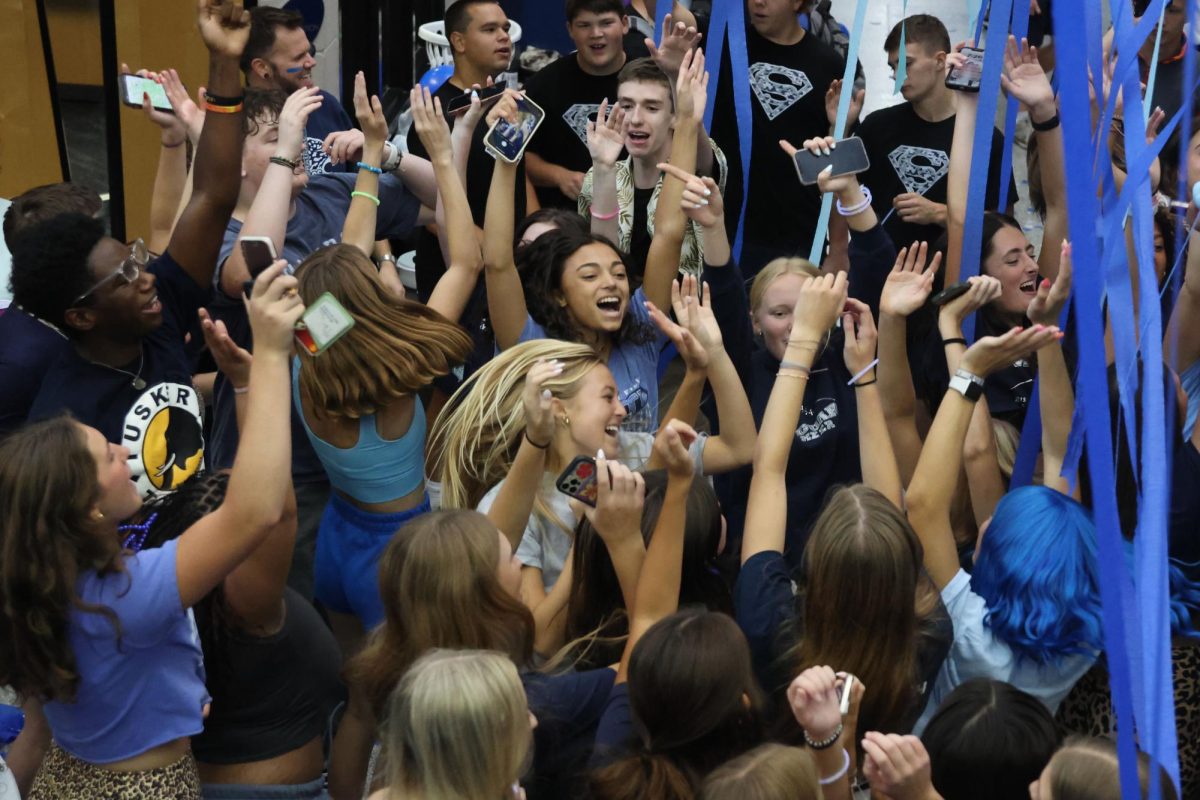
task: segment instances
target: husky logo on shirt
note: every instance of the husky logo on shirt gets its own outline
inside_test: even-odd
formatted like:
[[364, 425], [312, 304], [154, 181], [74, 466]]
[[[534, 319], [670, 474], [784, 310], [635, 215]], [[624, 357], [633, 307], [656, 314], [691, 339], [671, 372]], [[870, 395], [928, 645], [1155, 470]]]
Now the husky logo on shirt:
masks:
[[948, 173], [949, 159], [945, 152], [929, 148], [901, 145], [893, 150], [888, 157], [897, 175], [907, 192], [923, 195]]
[[306, 170], [310, 176], [323, 174], [329, 171], [331, 160], [324, 150], [324, 144], [322, 140], [311, 137], [306, 137], [303, 147], [302, 157]]
[[134, 479], [143, 494], [148, 496], [174, 490], [200, 469], [203, 459], [202, 409], [198, 395], [193, 387], [174, 383], [160, 383], [146, 390], [132, 406], [126, 417], [122, 442], [130, 451], [129, 459]]
[[796, 438], [803, 443], [814, 443], [837, 428], [838, 406], [835, 398], [818, 398], [812, 407], [805, 405], [802, 412], [802, 421], [795, 434]]
[[813, 84], [803, 71], [759, 61], [750, 67], [751, 86], [764, 112], [769, 119], [773, 120], [813, 90]]
[[599, 111], [599, 104], [573, 104], [561, 115], [564, 121], [576, 134], [586, 147], [587, 141], [587, 127], [589, 122], [595, 119]]
[[636, 380], [632, 386], [622, 391], [620, 399], [626, 410], [626, 416], [622, 422], [621, 429], [627, 432], [650, 432], [654, 430], [653, 421], [651, 417], [650, 398], [649, 392], [640, 384], [640, 380]]

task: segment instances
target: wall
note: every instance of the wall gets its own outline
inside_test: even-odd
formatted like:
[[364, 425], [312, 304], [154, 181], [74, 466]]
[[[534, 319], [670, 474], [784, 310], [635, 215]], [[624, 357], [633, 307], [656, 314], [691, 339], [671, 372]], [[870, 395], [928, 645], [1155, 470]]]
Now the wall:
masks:
[[12, 197], [31, 186], [60, 181], [62, 177], [36, 8], [35, 0], [0, 0], [0, 14], [6, 23], [0, 26], [0, 75], [4, 75], [4, 89], [0, 93], [0, 197]]

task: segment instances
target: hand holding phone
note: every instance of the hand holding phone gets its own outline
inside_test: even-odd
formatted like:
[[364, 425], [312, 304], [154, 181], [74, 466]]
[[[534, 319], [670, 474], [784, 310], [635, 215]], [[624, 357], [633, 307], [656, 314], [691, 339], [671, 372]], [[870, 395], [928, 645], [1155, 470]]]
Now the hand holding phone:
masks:
[[164, 88], [161, 84], [150, 78], [124, 72], [120, 77], [121, 98], [124, 104], [139, 109], [143, 108], [143, 97], [149, 95], [152, 107], [156, 110], [168, 113], [175, 113]]
[[239, 247], [250, 277], [243, 285], [243, 292], [248, 298], [251, 294], [254, 280], [278, 258], [272, 241], [269, 237], [257, 236], [244, 236], [239, 239]]
[[596, 460], [588, 456], [577, 456], [560, 475], [556, 481], [556, 488], [561, 492], [595, 509], [598, 493]]
[[500, 98], [507, 87], [503, 84], [498, 84], [463, 93], [451, 99], [446, 106], [446, 113], [451, 116], [456, 116], [462, 114], [471, 107], [472, 95], [477, 93], [481, 104], [486, 107]]
[[805, 148], [798, 149], [794, 156], [794, 162], [801, 184], [807, 186], [817, 184], [822, 171], [831, 166], [830, 178], [864, 172], [871, 166], [863, 142], [859, 137], [850, 137], [838, 141], [829, 147], [827, 152], [815, 153]]
[[520, 160], [525, 150], [545, 116], [544, 110], [527, 97], [523, 96], [516, 100], [517, 111], [515, 123], [503, 117], [496, 118], [484, 139], [486, 151], [495, 158], [514, 164]]
[[981, 84], [984, 52], [981, 48], [969, 47], [963, 47], [959, 52], [963, 59], [963, 63], [951, 65], [945, 81], [946, 87], [959, 91], [979, 93]]

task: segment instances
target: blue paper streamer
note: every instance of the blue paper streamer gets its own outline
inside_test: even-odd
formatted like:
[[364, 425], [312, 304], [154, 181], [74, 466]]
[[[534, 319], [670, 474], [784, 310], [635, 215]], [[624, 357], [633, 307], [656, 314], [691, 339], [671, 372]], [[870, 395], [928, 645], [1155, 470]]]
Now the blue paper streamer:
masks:
[[663, 25], [666, 17], [671, 11], [674, 4], [674, 0], [657, 0], [656, 11], [654, 23], [655, 37], [660, 44], [664, 36], [664, 32]]
[[[1010, 98], [1006, 101], [1004, 136], [1001, 169], [999, 175], [1000, 182], [997, 209], [1003, 211], [1009, 206], [1009, 193], [1016, 120], [1019, 104]], [[1029, 15], [1021, 3], [1013, 3], [1011, 31], [1019, 44], [1028, 35]]]
[[713, 6], [706, 59], [709, 71], [716, 79], [710, 79], [705, 114], [705, 128], [711, 131], [717, 92], [720, 82], [721, 64], [727, 39], [731, 66], [730, 74], [735, 114], [738, 125], [739, 152], [742, 171], [742, 201], [733, 244], [734, 260], [740, 260], [743, 244], [745, 214], [748, 203], [748, 191], [753, 133], [753, 119], [744, 11], [737, 3], [717, 2]]
[[1155, 36], [1155, 41], [1143, 101], [1143, 120], [1147, 120], [1152, 110], [1153, 98], [1159, 62], [1162, 38], [1162, 27], [1167, 5], [1164, 3], [1159, 15], [1158, 25]]
[[893, 94], [900, 94], [903, 84], [907, 78], [906, 33], [907, 5], [908, 0], [903, 0], [902, 13], [897, 64], [895, 71], [894, 80]]
[[[849, 39], [849, 43], [833, 134], [834, 139], [843, 139], [851, 98], [854, 91], [854, 81], [868, 0], [857, 0], [854, 22]], [[812, 242], [809, 259], [813, 264], [819, 264], [823, 253], [833, 199], [832, 193], [825, 193], [822, 198], [822, 203], [817, 225]]]

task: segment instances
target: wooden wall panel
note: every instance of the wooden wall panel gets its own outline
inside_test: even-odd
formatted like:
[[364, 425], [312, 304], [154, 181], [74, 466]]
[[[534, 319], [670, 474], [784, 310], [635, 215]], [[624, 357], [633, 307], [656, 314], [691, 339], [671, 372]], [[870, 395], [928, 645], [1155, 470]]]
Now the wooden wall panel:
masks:
[[35, 0], [0, 0], [0, 17], [6, 21], [0, 28], [0, 74], [3, 78], [3, 89], [0, 93], [0, 196], [12, 197], [33, 186], [62, 180], [58, 148]]
[[100, 87], [103, 83], [101, 44], [99, 26], [99, 0], [45, 0], [46, 12], [50, 30], [56, 77], [59, 83]]

